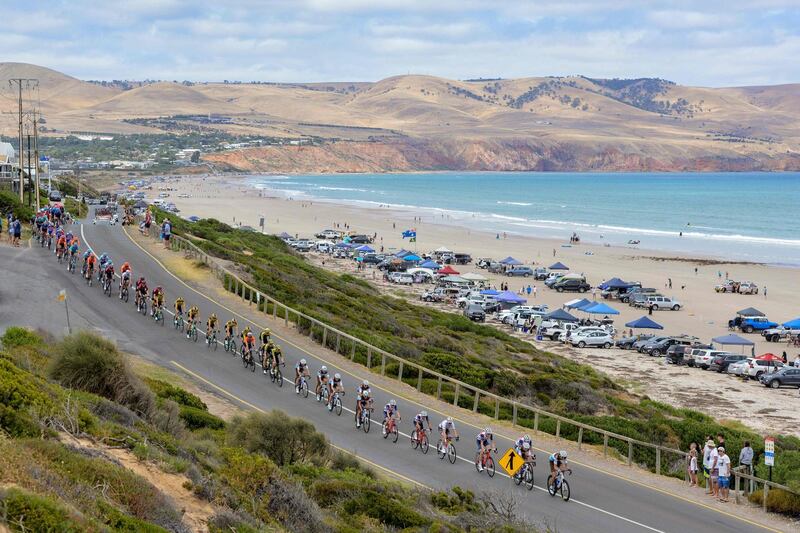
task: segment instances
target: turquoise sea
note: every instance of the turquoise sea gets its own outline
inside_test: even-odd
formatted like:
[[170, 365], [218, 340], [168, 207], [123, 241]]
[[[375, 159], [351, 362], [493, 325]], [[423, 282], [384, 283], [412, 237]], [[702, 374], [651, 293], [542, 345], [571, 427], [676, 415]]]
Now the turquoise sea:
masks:
[[636, 239], [642, 249], [673, 251], [740, 260], [800, 266], [800, 173], [479, 173], [445, 172], [446, 173], [253, 176], [248, 181], [255, 187], [269, 189], [282, 196], [393, 209], [408, 215], [495, 232], [504, 232], [567, 240], [574, 231], [585, 242], [625, 245]]

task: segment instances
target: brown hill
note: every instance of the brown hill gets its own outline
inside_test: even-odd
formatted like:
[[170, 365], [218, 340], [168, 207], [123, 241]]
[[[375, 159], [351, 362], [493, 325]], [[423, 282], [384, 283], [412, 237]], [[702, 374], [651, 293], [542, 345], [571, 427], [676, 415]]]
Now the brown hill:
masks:
[[[703, 169], [726, 168], [794, 168], [800, 149], [800, 85], [721, 88], [688, 87], [653, 78], [626, 80], [594, 79], [580, 76], [460, 81], [420, 75], [396, 76], [372, 83], [246, 84], [231, 83], [147, 84], [125, 91], [84, 82], [42, 67], [9, 63], [0, 64], [0, 85], [9, 77], [39, 77], [40, 94], [48, 125], [60, 134], [71, 131], [125, 132], [162, 130], [158, 117], [182, 116], [173, 121], [171, 128], [219, 128], [230, 132], [290, 137], [306, 136], [351, 142], [328, 147], [319, 170], [338, 171], [362, 166], [369, 169], [478, 168], [519, 169], [528, 168], [599, 169], [606, 168]], [[289, 173], [296, 156], [286, 147], [282, 156], [269, 155], [276, 166]], [[267, 169], [252, 160], [267, 155], [253, 151], [245, 157], [231, 156], [229, 161]], [[188, 115], [204, 116], [216, 113], [230, 118], [223, 124], [203, 124]], [[4, 115], [0, 127], [4, 133], [14, 133], [12, 115]], [[0, 99], [1, 111], [14, 111], [13, 98]], [[146, 119], [144, 126], [125, 123], [128, 118]], [[382, 149], [368, 148], [362, 142], [383, 143]]]

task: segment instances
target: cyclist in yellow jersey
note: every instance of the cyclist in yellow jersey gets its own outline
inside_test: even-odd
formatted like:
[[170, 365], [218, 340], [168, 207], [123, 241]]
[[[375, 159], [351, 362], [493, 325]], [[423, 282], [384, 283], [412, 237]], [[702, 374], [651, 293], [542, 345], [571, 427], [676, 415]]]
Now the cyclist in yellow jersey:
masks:
[[174, 308], [176, 316], [182, 316], [184, 311], [185, 301], [182, 297], [178, 297], [175, 301], [174, 304]]
[[199, 310], [197, 306], [193, 305], [194, 306], [190, 307], [187, 313], [187, 317], [189, 326], [193, 325], [199, 317]]
[[236, 330], [238, 326], [237, 322], [235, 318], [226, 322], [225, 327], [226, 338], [232, 338], [236, 334]]
[[207, 325], [206, 334], [210, 337], [212, 332], [216, 330], [218, 321], [216, 314], [212, 313], [209, 317], [207, 321]]

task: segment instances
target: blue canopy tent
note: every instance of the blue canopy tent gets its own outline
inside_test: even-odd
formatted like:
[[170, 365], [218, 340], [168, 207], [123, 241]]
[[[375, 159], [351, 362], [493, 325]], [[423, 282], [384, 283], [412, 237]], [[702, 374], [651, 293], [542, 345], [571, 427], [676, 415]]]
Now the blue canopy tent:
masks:
[[288, 239], [293, 237], [285, 231], [280, 234], [277, 236], [281, 239]]
[[503, 291], [499, 293], [495, 297], [499, 302], [508, 303], [513, 303], [515, 304], [524, 303], [528, 300], [521, 296], [510, 291]]
[[655, 329], [660, 330], [664, 328], [662, 326], [651, 319], [647, 316], [642, 316], [642, 317], [633, 321], [626, 323], [625, 326], [630, 328], [649, 329]]
[[598, 288], [602, 290], [605, 290], [609, 288], [612, 288], [612, 286], [618, 283], [622, 284], [626, 283], [619, 278], [615, 277], [598, 284], [597, 287]]
[[569, 313], [561, 309], [558, 309], [544, 316], [545, 319], [562, 321], [563, 322], [577, 322], [580, 320]]
[[743, 351], [745, 346], [751, 346], [751, 355], [754, 355], [754, 348], [755, 344], [754, 342], [734, 334], [730, 334], [722, 336], [713, 338], [711, 342], [725, 346], [724, 345], [742, 346]]
[[596, 303], [596, 304], [584, 307], [579, 310], [592, 314], [613, 315], [618, 315], [620, 311], [618, 311], [604, 303]]
[[783, 323], [783, 327], [790, 329], [800, 329], [800, 318], [796, 318], [796, 319]]
[[340, 242], [336, 244], [335, 243], [335, 247], [340, 248], [352, 248], [352, 245], [348, 243], [344, 242]]
[[501, 291], [497, 291], [496, 289], [488, 289], [480, 291], [480, 294], [484, 295], [495, 296], [499, 295]]
[[583, 298], [584, 299], [573, 300], [568, 302], [563, 306], [569, 309], [578, 309], [585, 306], [590, 305], [596, 303], [587, 299]]
[[426, 261], [421, 264], [420, 263], [420, 267], [425, 268], [436, 270], [440, 269], [441, 267], [442, 266], [437, 263], [429, 260], [430, 261]]
[[370, 253], [376, 251], [368, 245], [365, 244], [354, 249], [357, 251], [361, 252], [365, 252]]
[[421, 261], [420, 257], [414, 254], [410, 254], [405, 256], [402, 258], [406, 261], [415, 262]]
[[413, 252], [403, 249], [402, 249], [394, 254], [393, 253], [394, 257], [401, 258], [405, 257], [405, 256], [410, 254]]
[[551, 270], [568, 270], [570, 269], [566, 265], [561, 262], [557, 262], [555, 263], [548, 268]]
[[523, 262], [516, 259], [510, 256], [509, 256], [504, 259], [500, 261], [501, 264], [514, 266], [523, 264]]

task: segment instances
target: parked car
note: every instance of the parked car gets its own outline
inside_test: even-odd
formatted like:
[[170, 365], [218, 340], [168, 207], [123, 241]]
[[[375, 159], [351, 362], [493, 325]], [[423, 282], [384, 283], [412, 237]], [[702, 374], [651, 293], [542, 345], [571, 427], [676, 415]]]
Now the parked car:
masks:
[[775, 388], [779, 388], [783, 386], [794, 386], [800, 388], [800, 368], [795, 368], [787, 366], [771, 373], [761, 375], [759, 381], [768, 387]]
[[453, 253], [452, 263], [463, 265], [468, 264], [472, 262], [472, 258], [470, 254], [462, 253]]
[[683, 337], [669, 337], [660, 341], [646, 344], [641, 353], [646, 353], [651, 356], [658, 356], [665, 355], [669, 348], [674, 345], [681, 345], [690, 346], [697, 340], [693, 338]]
[[682, 365], [687, 363], [685, 357], [692, 352], [690, 351], [693, 349], [691, 345], [674, 344], [668, 348], [666, 354], [666, 362], [670, 364]]
[[362, 256], [362, 264], [373, 264], [377, 265], [381, 263], [385, 260], [385, 255], [381, 254], [367, 253]]
[[779, 327], [779, 324], [769, 320], [765, 317], [761, 316], [755, 317], [737, 317], [728, 323], [730, 329], [738, 329], [745, 333], [752, 333], [755, 331], [760, 331]]
[[290, 244], [294, 249], [300, 252], [309, 252], [314, 246], [312, 242], [307, 240], [298, 240]]
[[715, 285], [715, 291], [719, 293], [731, 293], [736, 292], [739, 284], [731, 280], [726, 280], [721, 284]]
[[605, 348], [610, 348], [613, 344], [613, 340], [610, 334], [604, 331], [580, 331], [571, 336], [570, 343], [574, 346], [582, 348], [588, 346], [601, 346]]
[[434, 289], [425, 291], [421, 294], [420, 299], [429, 302], [441, 302], [454, 298], [460, 293], [459, 289], [451, 287], [438, 287]]
[[751, 379], [759, 380], [762, 376], [774, 373], [784, 366], [782, 362], [778, 361], [771, 361], [760, 359], [749, 360], [748, 367], [745, 368], [745, 375]]
[[549, 270], [545, 267], [538, 267], [534, 269], [534, 279], [539, 280], [546, 280], [549, 274]]
[[642, 335], [637, 335], [626, 337], [621, 338], [617, 340], [615, 344], [618, 348], [627, 350], [632, 349], [634, 344], [638, 341], [642, 341], [646, 342], [653, 338], [656, 335], [650, 334], [646, 334]]
[[483, 269], [487, 269], [489, 265], [493, 263], [493, 260], [490, 258], [478, 258], [476, 262], [476, 266], [479, 268]]
[[539, 314], [543, 315], [547, 313], [549, 308], [546, 304], [541, 305], [518, 305], [506, 310], [501, 311], [496, 318], [503, 323], [511, 324], [514, 316], [518, 313], [525, 311], [531, 311], [535, 314]]
[[565, 273], [556, 271], [551, 271], [548, 275], [544, 282], [546, 286], [550, 288], [558, 281], [566, 275]]
[[746, 359], [736, 362], [729, 364], [726, 370], [728, 374], [736, 376], [743, 376], [748, 368], [750, 362], [754, 358], [746, 358]]
[[402, 285], [413, 285], [414, 281], [414, 276], [411, 274], [402, 272], [404, 273], [397, 273], [394, 277], [394, 283]]
[[526, 277], [531, 277], [534, 273], [532, 268], [525, 266], [518, 266], [507, 270], [505, 273], [506, 276], [513, 277], [519, 276]]
[[628, 304], [632, 307], [646, 307], [645, 303], [650, 297], [655, 296], [664, 296], [659, 293], [654, 292], [650, 293], [644, 292], [636, 292], [628, 296]]
[[498, 312], [502, 309], [502, 305], [498, 301], [494, 300], [487, 300], [479, 304], [483, 309], [485, 313], [489, 314]]
[[681, 303], [667, 296], [655, 295], [647, 297], [644, 301], [636, 302], [633, 306], [638, 307], [649, 308], [651, 305], [654, 310], [669, 309], [677, 311], [681, 308]]
[[756, 284], [751, 282], [744, 282], [739, 284], [738, 291], [741, 294], [758, 294], [758, 288]]
[[709, 368], [715, 358], [722, 356], [730, 355], [730, 353], [722, 350], [704, 349], [693, 355], [694, 359], [694, 366], [705, 370]]
[[727, 354], [725, 355], [719, 355], [713, 358], [708, 368], [708, 370], [716, 371], [721, 373], [726, 372], [729, 366], [734, 363], [746, 360], [747, 356], [739, 354]]
[[315, 237], [321, 239], [327, 239], [331, 240], [339, 238], [341, 236], [340, 232], [331, 229], [327, 229], [322, 231], [315, 234]]
[[632, 344], [631, 348], [635, 350], [640, 353], [647, 353], [644, 349], [646, 345], [655, 344], [670, 337], [666, 336], [651, 336], [648, 338], [646, 337], [636, 341]]
[[554, 284], [552, 288], [559, 292], [563, 292], [567, 291], [583, 293], [591, 289], [591, 286], [583, 279], [570, 278], [561, 280]]
[[638, 295], [643, 295], [646, 299], [646, 296], [654, 295], [658, 294], [655, 288], [639, 287], [631, 287], [625, 294], [621, 294], [619, 298], [621, 302], [626, 303], [632, 304], [633, 299]]
[[474, 303], [470, 303], [465, 307], [463, 312], [464, 316], [468, 318], [473, 321], [484, 322], [486, 317], [486, 313], [480, 304]]
[[776, 328], [770, 328], [762, 331], [760, 335], [764, 336], [767, 341], [774, 342], [779, 342], [792, 336], [800, 335], [800, 329], [794, 329], [786, 328], [783, 326], [779, 326]]
[[353, 244], [370, 244], [373, 240], [371, 236], [365, 235], [353, 235], [350, 239], [350, 243]]
[[505, 267], [506, 266], [501, 263], [497, 262], [492, 262], [485, 268], [491, 273], [503, 273], [505, 268]]

